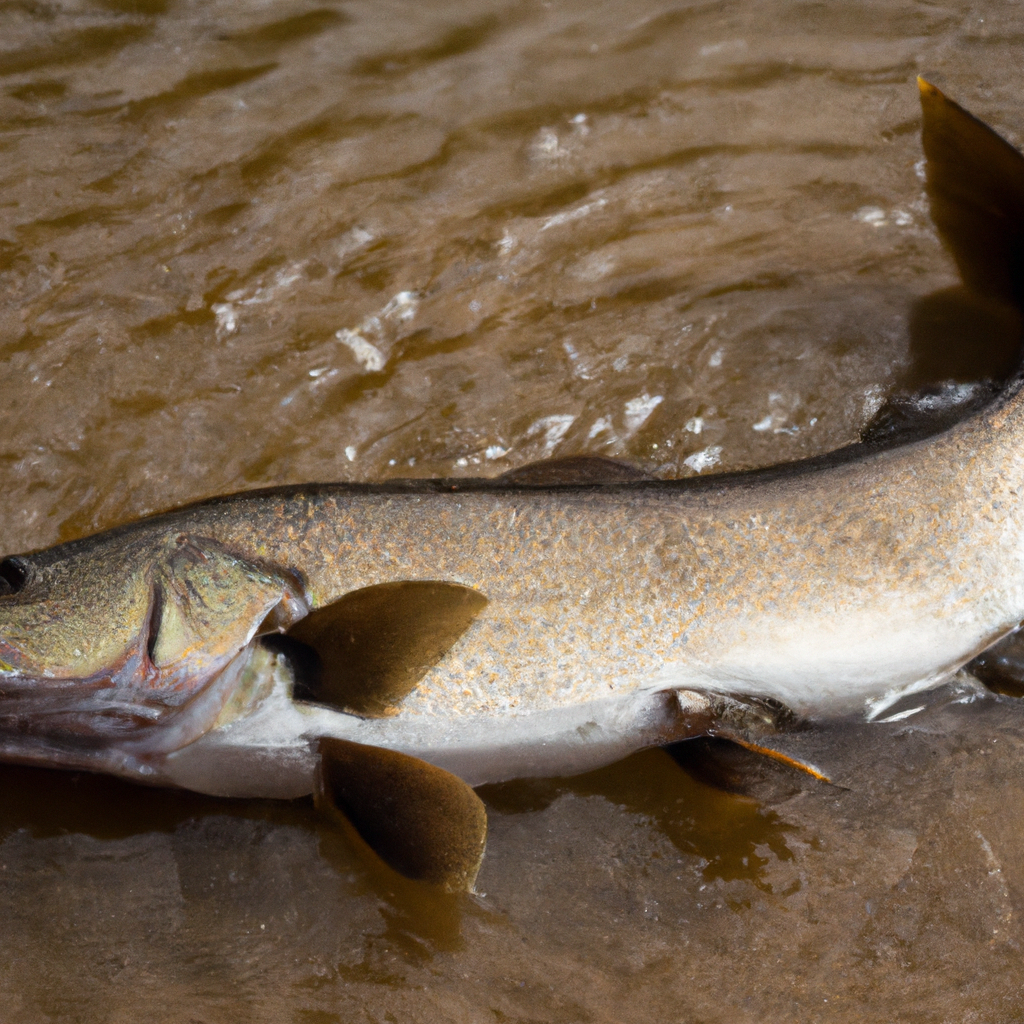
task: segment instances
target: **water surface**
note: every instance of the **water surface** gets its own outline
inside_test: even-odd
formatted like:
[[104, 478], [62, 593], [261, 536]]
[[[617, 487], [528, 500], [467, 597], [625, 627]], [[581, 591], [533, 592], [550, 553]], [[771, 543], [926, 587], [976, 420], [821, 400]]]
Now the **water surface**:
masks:
[[[669, 477], [772, 464], [852, 442], [892, 390], [926, 379], [972, 379], [984, 370], [920, 324], [921, 300], [957, 280], [926, 213], [914, 76], [922, 72], [1017, 144], [1024, 142], [1020, 64], [1024, 9], [1004, 3], [854, 2], [258, 2], [163, 0], [43, 0], [0, 7], [0, 550], [31, 550], [209, 494], [286, 482], [497, 473], [548, 454], [605, 453]], [[375, 868], [317, 822], [309, 805], [217, 801], [78, 775], [0, 768], [0, 993], [5, 1021], [22, 1022], [679, 1021], [1006, 1021], [1024, 1013], [1018, 982], [1024, 905], [1021, 706], [1010, 697], [980, 697], [963, 681], [905, 723], [818, 731], [839, 784], [831, 786], [727, 748], [695, 747], [684, 768], [658, 750], [581, 778], [486, 787], [492, 830], [477, 897], [437, 899]]]

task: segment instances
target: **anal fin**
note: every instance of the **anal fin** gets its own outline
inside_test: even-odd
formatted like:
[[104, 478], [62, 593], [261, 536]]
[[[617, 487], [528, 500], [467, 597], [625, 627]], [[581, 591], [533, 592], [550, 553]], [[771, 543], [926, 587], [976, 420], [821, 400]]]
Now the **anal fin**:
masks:
[[773, 759], [789, 767], [803, 771], [820, 781], [831, 782], [831, 778], [813, 764], [798, 757], [765, 743], [757, 743], [736, 735], [730, 735], [726, 733], [718, 733], [725, 738], [729, 739], [750, 751]]
[[[808, 757], [800, 741], [803, 733], [790, 708], [773, 699], [746, 696], [738, 697], [720, 694], [692, 694], [688, 691], [677, 691], [677, 699], [684, 710], [690, 704], [697, 704], [699, 709], [690, 727], [693, 736], [727, 740], [757, 754], [768, 757], [789, 767], [803, 771], [820, 781], [831, 782], [830, 776]], [[685, 768], [687, 739], [666, 749]], [[699, 708], [699, 701], [705, 705]]]
[[317, 807], [342, 816], [371, 851], [403, 877], [435, 885], [449, 892], [470, 891], [478, 873], [486, 842], [487, 822], [485, 807], [473, 790], [458, 777], [417, 758], [399, 752], [326, 737], [320, 741], [320, 762], [316, 793]]

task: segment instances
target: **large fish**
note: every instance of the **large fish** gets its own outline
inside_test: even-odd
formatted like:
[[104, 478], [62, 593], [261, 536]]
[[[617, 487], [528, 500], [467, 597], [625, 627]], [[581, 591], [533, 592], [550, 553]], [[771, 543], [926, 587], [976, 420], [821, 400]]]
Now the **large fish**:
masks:
[[[496, 479], [297, 486], [221, 497], [0, 564], [0, 759], [93, 770], [220, 795], [294, 797], [315, 791], [397, 870], [454, 889], [471, 887], [483, 850], [487, 820], [470, 785], [517, 776], [583, 771], [645, 746], [716, 732], [752, 742], [793, 715], [880, 710], [908, 691], [934, 687], [1024, 621], [1024, 391], [1019, 377], [961, 420], [895, 445], [867, 444], [770, 470], [690, 480], [656, 480], [609, 460], [585, 458], [525, 468]], [[969, 288], [997, 308], [1017, 340], [1024, 295], [1024, 156], [923, 81], [924, 145], [933, 214]]]

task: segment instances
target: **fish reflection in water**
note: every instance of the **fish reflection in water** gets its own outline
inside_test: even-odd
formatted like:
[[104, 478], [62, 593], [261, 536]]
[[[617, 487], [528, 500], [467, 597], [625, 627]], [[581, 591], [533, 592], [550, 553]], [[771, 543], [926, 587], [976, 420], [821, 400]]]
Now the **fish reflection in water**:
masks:
[[[706, 881], [743, 879], [771, 891], [762, 871], [771, 856], [784, 860], [793, 857], [784, 840], [787, 832], [794, 830], [773, 811], [764, 809], [754, 797], [735, 791], [741, 782], [764, 773], [765, 767], [751, 763], [754, 755], [726, 741], [701, 739], [683, 742], [666, 751], [656, 749], [637, 753], [613, 765], [564, 780], [525, 780], [483, 787], [480, 793], [489, 807], [507, 814], [542, 810], [567, 792], [579, 797], [602, 797], [660, 831], [681, 854], [701, 860]], [[685, 771], [674, 771], [673, 755]]]
[[[341, 976], [353, 978], [361, 971], [388, 973], [369, 966], [384, 949], [398, 954], [403, 963], [423, 964], [436, 954], [465, 948], [466, 914], [474, 927], [503, 927], [504, 916], [493, 898], [456, 895], [409, 881], [353, 851], [352, 839], [325, 825], [308, 802], [224, 801], [171, 790], [148, 790], [97, 775], [75, 775], [5, 766], [0, 772], [0, 838], [28, 834], [46, 842], [58, 862], [76, 847], [89, 861], [95, 843], [107, 844], [122, 867], [114, 887], [137, 885], [133, 844], [154, 834], [166, 836], [183, 851], [206, 838], [214, 849], [237, 850], [210, 874], [209, 885], [184, 886], [185, 901], [216, 899], [225, 916], [219, 931], [248, 913], [237, 883], [280, 877], [282, 850], [292, 857], [301, 847], [296, 885], [307, 875], [310, 885], [346, 892], [347, 898], [372, 901], [379, 917], [360, 920], [365, 957], [334, 965]], [[759, 787], [759, 797], [793, 796], [803, 784], [795, 774], [737, 748], [725, 753], [687, 752], [688, 771], [681, 772], [668, 753], [656, 750], [639, 753], [619, 763], [570, 779], [519, 781], [484, 787], [480, 791], [491, 816], [520, 830], [523, 814], [540, 813], [559, 800], [598, 802], [607, 806], [598, 816], [617, 822], [610, 834], [629, 851], [619, 850], [612, 864], [627, 872], [654, 857], [675, 863], [675, 856], [650, 847], [644, 835], [649, 829], [668, 840], [674, 853], [700, 866], [700, 877], [708, 884], [717, 880], [748, 882], [768, 894], [773, 887], [763, 871], [771, 858], [792, 859], [785, 841], [794, 828], [752, 795], [731, 792], [741, 775], [744, 788]], [[40, 872], [30, 870], [20, 878], [8, 875], [7, 882], [32, 888]], [[292, 916], [284, 905], [259, 911], [265, 916]], [[309, 858], [319, 859], [333, 874], [310, 870]], [[166, 879], [151, 879], [149, 885], [166, 884]], [[584, 851], [564, 853], [571, 860]]]

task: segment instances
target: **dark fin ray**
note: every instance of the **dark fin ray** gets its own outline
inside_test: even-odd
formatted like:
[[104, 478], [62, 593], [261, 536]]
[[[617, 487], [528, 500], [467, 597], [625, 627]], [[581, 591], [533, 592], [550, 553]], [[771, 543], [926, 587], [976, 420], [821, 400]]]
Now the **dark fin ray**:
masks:
[[372, 718], [390, 714], [457, 641], [488, 602], [478, 591], [459, 584], [435, 581], [396, 581], [356, 590], [301, 619], [286, 634], [316, 653], [315, 663], [306, 675], [302, 692], [308, 699]]
[[831, 782], [831, 778], [809, 762], [775, 748], [779, 745], [776, 739], [772, 740], [772, 746], [761, 743], [756, 743], [736, 735], [730, 735], [730, 739], [751, 752], [765, 756], [777, 761], [789, 767], [798, 769], [810, 775], [818, 781]]
[[922, 145], [926, 156], [927, 183], [932, 218], [956, 262], [965, 285], [977, 293], [1024, 308], [1024, 156], [991, 129], [923, 79], [918, 79], [923, 115]]
[[688, 777], [700, 785], [734, 797], [755, 801], [759, 804], [766, 800], [771, 804], [784, 802], [802, 791], [809, 791], [814, 784], [808, 781], [802, 771], [793, 771], [795, 765], [788, 760], [765, 756], [762, 750], [719, 736], [705, 736], [672, 744], [662, 748]]
[[713, 737], [727, 740], [749, 752], [808, 775], [820, 782], [837, 784], [838, 776], [832, 764], [834, 760], [832, 753], [827, 747], [823, 748], [815, 730], [797, 727], [791, 731], [773, 731], [756, 727], [752, 728], [741, 723], [724, 721], [716, 725], [712, 732]]
[[320, 741], [320, 763], [316, 793], [317, 807], [340, 814], [370, 849], [390, 867], [406, 878], [435, 885], [449, 892], [470, 891], [476, 879], [486, 844], [487, 820], [484, 804], [470, 786], [454, 775], [417, 758], [394, 751], [326, 737]]
[[654, 479], [642, 470], [623, 462], [602, 456], [590, 455], [580, 455], [538, 461], [510, 470], [496, 478], [499, 482], [514, 486], [597, 485], [623, 483]]
[[[751, 752], [768, 757], [791, 768], [798, 769], [821, 781], [831, 782], [830, 776], [802, 751], [801, 736], [806, 735], [806, 729], [789, 708], [773, 698], [711, 694], [707, 717], [706, 736], [727, 740]], [[680, 759], [674, 751], [672, 756]]]

